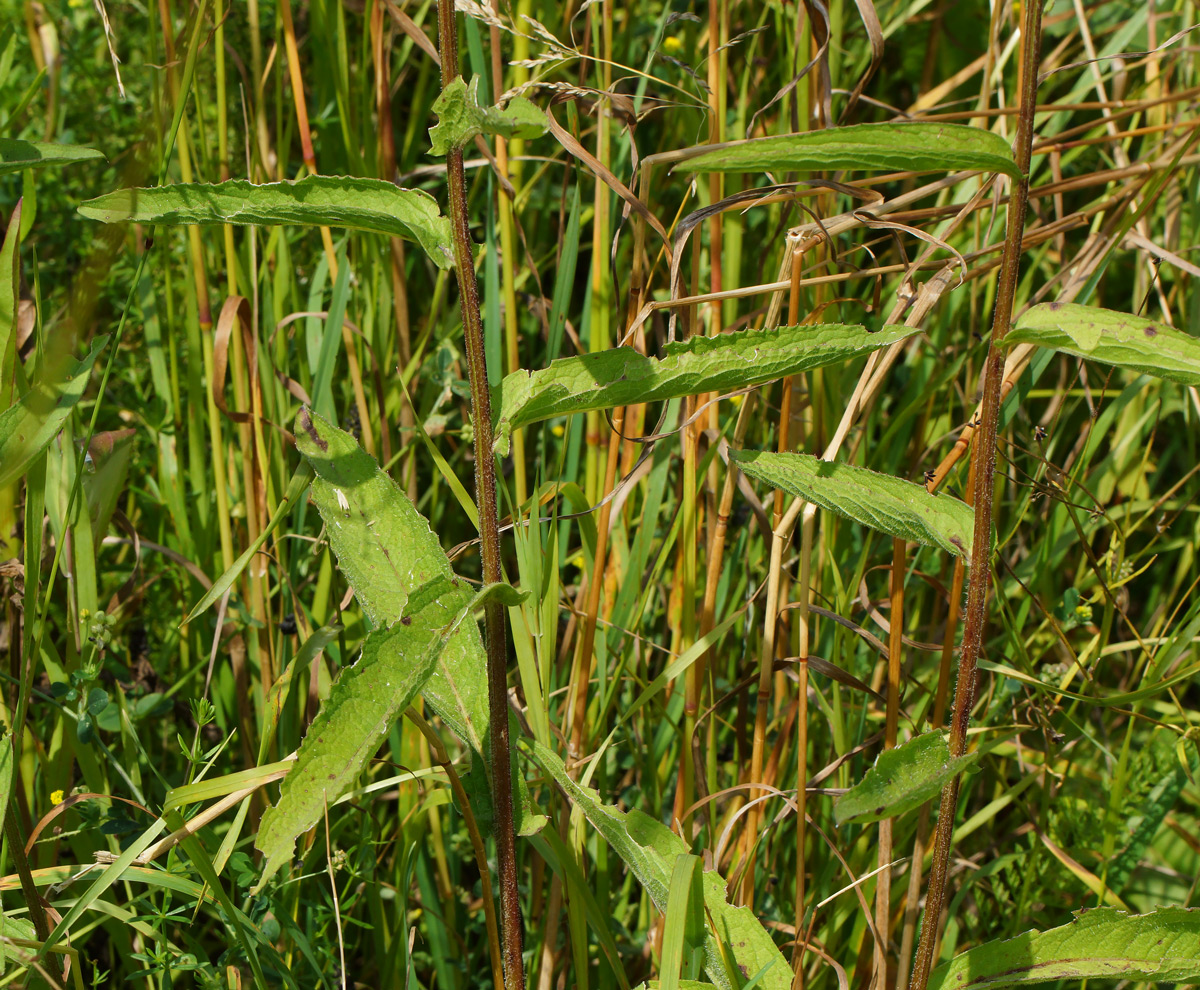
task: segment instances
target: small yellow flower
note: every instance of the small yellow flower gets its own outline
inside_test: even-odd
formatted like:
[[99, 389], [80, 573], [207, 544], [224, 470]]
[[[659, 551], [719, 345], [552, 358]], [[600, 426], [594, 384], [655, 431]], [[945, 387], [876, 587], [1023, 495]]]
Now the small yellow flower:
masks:
[[57, 805], [63, 802], [64, 798], [64, 791], [60, 789], [51, 792], [50, 798], [53, 805]]
[[730, 397], [730, 402], [734, 405], [739, 407], [742, 403], [744, 398], [744, 394], [737, 394]]
[[551, 431], [554, 436], [560, 438], [565, 434], [565, 428], [563, 424], [556, 424], [551, 427]]
[[575, 567], [582, 571], [585, 565], [585, 560], [582, 553], [577, 553], [567, 561], [568, 564]]
[[661, 47], [664, 52], [669, 55], [673, 55], [677, 54], [683, 50], [684, 46], [682, 39], [677, 36], [668, 36], [663, 39]]

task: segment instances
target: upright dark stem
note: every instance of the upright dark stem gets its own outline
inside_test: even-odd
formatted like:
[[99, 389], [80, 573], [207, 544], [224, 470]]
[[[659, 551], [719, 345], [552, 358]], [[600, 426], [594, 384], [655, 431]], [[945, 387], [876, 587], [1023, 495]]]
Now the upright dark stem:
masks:
[[[476, 487], [480, 523], [482, 574], [485, 585], [502, 580], [492, 423], [481, 315], [468, 220], [462, 149], [456, 146], [447, 153], [447, 174], [450, 213], [472, 402]], [[506, 990], [524, 990], [525, 982], [522, 958], [522, 922], [516, 871], [507, 691], [506, 623], [503, 604], [492, 602], [485, 606], [485, 632], [488, 674], [492, 792], [494, 805], [494, 834], [497, 850]], [[442, 82], [444, 88], [458, 76], [458, 39], [453, 0], [437, 0]]]
[[[980, 422], [974, 436], [975, 479], [972, 560], [969, 572], [967, 602], [954, 708], [951, 720], [949, 747], [952, 759], [965, 753], [970, 715], [973, 706], [977, 666], [984, 630], [991, 569], [995, 459], [1004, 361], [1003, 340], [1011, 327], [1029, 189], [1029, 174], [1039, 67], [1042, 0], [1025, 3], [1022, 21], [1022, 51], [1019, 112], [1014, 157], [1023, 177], [1014, 183], [1008, 211], [1005, 247], [999, 275], [995, 311], [983, 378], [983, 392]], [[941, 794], [930, 877], [920, 937], [908, 990], [926, 990], [945, 896], [960, 778], [956, 776], [948, 783]]]

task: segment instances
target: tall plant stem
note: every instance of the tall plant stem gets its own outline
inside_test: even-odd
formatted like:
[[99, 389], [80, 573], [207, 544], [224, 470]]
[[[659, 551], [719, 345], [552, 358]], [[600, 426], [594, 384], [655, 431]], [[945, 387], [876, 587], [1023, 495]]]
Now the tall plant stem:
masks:
[[[472, 401], [476, 488], [480, 523], [482, 574], [485, 584], [502, 580], [492, 424], [482, 323], [468, 220], [462, 148], [452, 148], [447, 154], [447, 179], [455, 258]], [[494, 833], [497, 849], [506, 990], [523, 990], [525, 983], [522, 959], [522, 923], [516, 872], [508, 712], [505, 614], [503, 604], [492, 602], [485, 607], [485, 633], [488, 675], [492, 790], [494, 806]], [[443, 88], [458, 76], [458, 40], [453, 0], [438, 0], [439, 45]]]
[[[1019, 114], [1014, 156], [1023, 177], [1014, 183], [1008, 211], [1005, 248], [1000, 269], [991, 337], [984, 370], [982, 408], [975, 440], [974, 530], [963, 638], [949, 744], [951, 759], [965, 753], [979, 655], [982, 642], [991, 569], [995, 462], [1001, 388], [1004, 376], [1003, 340], [1011, 327], [1029, 188], [1029, 174], [1039, 67], [1042, 6], [1040, 0], [1026, 4], [1023, 11]], [[945, 894], [959, 784], [957, 775], [944, 788], [940, 801], [931, 872], [922, 927], [909, 990], [926, 990]]]

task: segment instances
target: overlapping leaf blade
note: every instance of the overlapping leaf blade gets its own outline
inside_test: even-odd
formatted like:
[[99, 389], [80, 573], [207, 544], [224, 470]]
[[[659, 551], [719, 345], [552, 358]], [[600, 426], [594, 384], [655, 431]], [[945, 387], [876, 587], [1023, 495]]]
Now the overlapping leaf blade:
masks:
[[647, 357], [628, 347], [556, 360], [543, 370], [513, 372], [500, 382], [493, 397], [493, 408], [497, 409], [496, 449], [506, 455], [512, 430], [556, 416], [693, 395], [708, 391], [747, 387], [827, 365], [839, 363], [919, 334], [919, 329], [891, 325], [873, 333], [860, 326], [821, 324], [727, 333], [669, 344], [662, 359]]
[[675, 170], [690, 172], [816, 171], [824, 170], [915, 171], [981, 170], [1020, 177], [1009, 144], [1003, 138], [986, 130], [960, 125], [921, 122], [861, 124], [729, 143], [684, 159]]
[[1200, 339], [1178, 329], [1142, 317], [1088, 306], [1052, 302], [1034, 306], [1025, 312], [1005, 338], [1006, 345], [1026, 343], [1059, 350], [1083, 358], [1192, 386], [1200, 385]]
[[1200, 910], [1168, 906], [1142, 915], [1132, 915], [1114, 908], [1097, 908], [1079, 913], [1070, 924], [1043, 932], [1028, 932], [1010, 939], [989, 942], [964, 952], [931, 974], [927, 990], [966, 990], [973, 987], [997, 988], [1063, 980], [1103, 979], [1131, 982], [1200, 983]]
[[930, 494], [924, 486], [854, 465], [828, 462], [807, 454], [746, 451], [731, 451], [731, 455], [744, 473], [793, 495], [806, 499], [840, 515], [897, 538], [938, 547], [963, 558], [970, 565], [974, 515], [971, 507], [947, 494]]
[[436, 201], [425, 191], [402, 188], [384, 180], [358, 177], [311, 175], [297, 181], [254, 184], [241, 179], [212, 184], [193, 183], [117, 190], [85, 202], [77, 209], [86, 217], [110, 223], [132, 221], [147, 223], [215, 225], [219, 224], [300, 225], [341, 227], [416, 240], [439, 267], [448, 270], [453, 264], [449, 219], [440, 214]]

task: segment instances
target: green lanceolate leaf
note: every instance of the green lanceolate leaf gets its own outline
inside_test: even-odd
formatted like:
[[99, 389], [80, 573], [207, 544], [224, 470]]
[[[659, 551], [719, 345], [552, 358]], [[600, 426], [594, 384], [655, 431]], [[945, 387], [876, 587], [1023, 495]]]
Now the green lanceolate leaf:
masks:
[[900, 171], [935, 171], [978, 170], [1020, 177], [1009, 143], [998, 135], [982, 129], [959, 125], [915, 122], [864, 124], [728, 143], [709, 149], [697, 148], [695, 156], [679, 162], [676, 171], [695, 172], [816, 171], [825, 170]]
[[999, 739], [951, 760], [946, 732], [935, 731], [922, 734], [895, 748], [881, 752], [872, 768], [868, 770], [861, 781], [838, 799], [834, 807], [834, 819], [839, 825], [851, 823], [866, 823], [899, 816], [919, 806], [939, 793], [946, 782], [979, 759], [1004, 739]]
[[292, 857], [296, 838], [319, 821], [326, 807], [354, 785], [369, 759], [375, 754], [394, 721], [404, 712], [431, 676], [443, 649], [472, 613], [475, 602], [463, 582], [441, 576], [413, 592], [408, 612], [392, 627], [369, 633], [358, 661], [342, 672], [304, 737], [295, 766], [283, 780], [279, 802], [264, 813], [255, 844], [267, 859], [256, 890], [260, 890], [275, 872]]
[[94, 362], [109, 340], [107, 335], [94, 338], [92, 349], [84, 359], [72, 366], [59, 381], [44, 367], [45, 373], [18, 402], [0, 415], [0, 488], [21, 475], [32, 460], [47, 447], [60, 430], [65, 419], [84, 393]]
[[938, 547], [963, 558], [970, 565], [974, 515], [972, 509], [963, 502], [947, 494], [930, 494], [924, 486], [849, 464], [828, 462], [807, 454], [746, 451], [731, 451], [731, 456], [745, 474], [869, 527], [897, 538]]
[[33, 142], [17, 139], [0, 139], [0, 174], [6, 174], [28, 168], [41, 168], [74, 164], [79, 162], [95, 160], [104, 160], [104, 156], [100, 151], [86, 147], [53, 143]]
[[499, 410], [496, 428], [496, 450], [506, 456], [512, 430], [560, 415], [682, 397], [709, 391], [747, 387], [845, 360], [891, 345], [921, 331], [896, 325], [871, 333], [862, 327], [831, 324], [785, 327], [720, 334], [667, 345], [663, 359], [642, 356], [630, 346], [557, 360], [539, 371], [517, 371], [505, 377], [494, 390], [493, 407]]
[[1143, 915], [1132, 915], [1114, 908], [1097, 908], [1081, 912], [1069, 924], [1043, 932], [1028, 932], [1007, 940], [986, 943], [959, 955], [930, 974], [928, 990], [965, 990], [972, 987], [996, 988], [1062, 980], [1107, 979], [1136, 982], [1193, 983], [1200, 981], [1200, 910], [1167, 906]]
[[1051, 302], [1030, 307], [1004, 339], [1006, 345], [1026, 343], [1055, 349], [1087, 359], [1192, 386], [1200, 385], [1200, 339], [1173, 327], [1128, 314], [1074, 304]]
[[[315, 472], [310, 494], [325, 522], [330, 543], [362, 609], [376, 627], [391, 627], [412, 609], [411, 594], [437, 580], [456, 580], [448, 559], [427, 521], [402, 491], [352, 437], [306, 409], [296, 419], [296, 446]], [[472, 770], [465, 782], [471, 794], [476, 815], [485, 827], [491, 815], [486, 769], [488, 762], [488, 695], [485, 648], [476, 622], [462, 622], [450, 638], [421, 693], [443, 722], [473, 751]], [[522, 779], [516, 779], [518, 831], [537, 831], [541, 817], [526, 812], [527, 792]]]
[[[635, 809], [626, 813], [601, 801], [596, 791], [579, 785], [568, 773], [559, 755], [534, 741], [523, 737], [517, 745], [562, 787], [565, 792], [635, 874], [658, 909], [666, 913], [671, 897], [671, 879], [679, 856], [689, 852], [682, 839], [658, 821]], [[748, 908], [731, 906], [726, 900], [725, 881], [716, 871], [707, 871], [702, 876], [704, 904], [713, 926], [705, 934], [705, 971], [714, 984], [724, 990], [733, 990], [740, 985], [726, 970], [723, 954], [731, 956], [743, 982], [763, 973], [758, 984], [767, 990], [791, 990], [792, 970], [763, 925]]]
[[432, 144], [432, 155], [443, 156], [453, 148], [462, 148], [478, 134], [494, 134], [507, 138], [535, 138], [546, 132], [548, 126], [544, 113], [526, 98], [519, 96], [513, 97], [504, 108], [481, 106], [478, 99], [479, 77], [473, 77], [469, 86], [459, 77], [446, 86], [433, 105], [433, 110], [440, 122], [429, 131]]
[[313, 175], [294, 182], [279, 182], [257, 185], [241, 179], [214, 184], [191, 183], [157, 187], [120, 189], [88, 201], [77, 208], [83, 216], [109, 223], [132, 221], [147, 223], [215, 225], [220, 224], [265, 225], [300, 225], [341, 227], [416, 240], [439, 267], [448, 270], [453, 264], [449, 219], [441, 215], [434, 197], [420, 190], [402, 188], [382, 179]]

